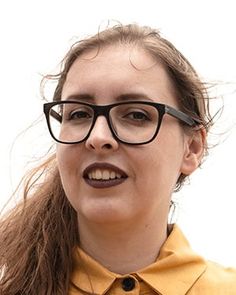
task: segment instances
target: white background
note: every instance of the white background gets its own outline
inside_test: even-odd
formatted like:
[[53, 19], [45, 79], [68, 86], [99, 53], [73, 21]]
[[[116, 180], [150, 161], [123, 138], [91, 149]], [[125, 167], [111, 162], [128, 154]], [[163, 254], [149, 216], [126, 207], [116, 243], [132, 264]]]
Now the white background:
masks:
[[[1, 140], [0, 149], [0, 164], [1, 193], [0, 206], [4, 205], [21, 177], [28, 168], [34, 166], [34, 160], [47, 151], [52, 142], [47, 133], [42, 115], [42, 106], [43, 102], [40, 96], [39, 86], [42, 75], [50, 73], [55, 70], [65, 53], [73, 42], [80, 38], [98, 32], [98, 26], [105, 27], [108, 20], [117, 20], [123, 23], [136, 22], [140, 24], [159, 28], [164, 36], [175, 44], [196, 68], [201, 77], [210, 82], [221, 81], [214, 94], [224, 95], [225, 113], [218, 122], [211, 138], [211, 142], [221, 142], [218, 146], [210, 151], [210, 155], [202, 167], [191, 178], [191, 183], [175, 196], [180, 204], [178, 211], [178, 221], [191, 243], [193, 248], [208, 258], [223, 264], [236, 266], [236, 239], [235, 235], [236, 215], [236, 194], [235, 190], [236, 176], [235, 170], [236, 162], [236, 97], [236, 22], [234, 1], [213, 1], [207, 0], [189, 1], [134, 1], [122, 0], [116, 1], [42, 0], [38, 1], [24, 0], [18, 1], [9, 0], [1, 2], [0, 7], [0, 115]], [[23, 131], [41, 115], [41, 123], [25, 132]], [[221, 105], [221, 99], [212, 102], [214, 110]]]

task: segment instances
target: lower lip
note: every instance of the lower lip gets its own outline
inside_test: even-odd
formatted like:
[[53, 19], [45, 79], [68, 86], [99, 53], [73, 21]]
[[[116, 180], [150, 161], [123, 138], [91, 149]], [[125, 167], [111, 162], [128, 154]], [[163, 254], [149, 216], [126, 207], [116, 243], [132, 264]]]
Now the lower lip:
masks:
[[84, 178], [86, 183], [90, 186], [94, 188], [108, 188], [122, 184], [127, 178], [114, 179], [110, 180], [94, 180], [86, 178]]

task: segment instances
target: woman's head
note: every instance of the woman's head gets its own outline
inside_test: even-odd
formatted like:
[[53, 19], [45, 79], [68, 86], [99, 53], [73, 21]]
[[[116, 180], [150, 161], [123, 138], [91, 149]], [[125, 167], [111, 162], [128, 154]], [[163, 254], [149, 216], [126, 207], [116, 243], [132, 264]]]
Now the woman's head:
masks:
[[[199, 78], [194, 69], [184, 56], [168, 41], [160, 36], [157, 30], [146, 27], [141, 27], [137, 25], [128, 25], [126, 26], [118, 25], [107, 29], [90, 38], [80, 41], [73, 45], [71, 49], [65, 57], [63, 67], [61, 73], [57, 76], [58, 82], [54, 95], [53, 100], [57, 101], [61, 100], [63, 87], [68, 73], [75, 60], [85, 53], [92, 53], [87, 57], [92, 59], [99, 55], [99, 52], [106, 47], [112, 46], [115, 48], [122, 45], [130, 48], [130, 63], [139, 70], [133, 59], [132, 50], [139, 48], [145, 51], [153, 58], [153, 62], [161, 63], [171, 81], [179, 109], [194, 118], [199, 119], [207, 132], [210, 126], [211, 120], [208, 108], [209, 98], [204, 84]], [[181, 174], [176, 184], [176, 191], [181, 187], [187, 175]], [[205, 153], [208, 151], [206, 142], [204, 148]]]
[[[180, 186], [184, 178], [195, 170], [200, 163], [204, 151], [206, 120], [205, 96], [204, 88], [192, 67], [180, 53], [167, 41], [161, 38], [158, 33], [146, 27], [142, 28], [135, 25], [119, 26], [104, 31], [95, 36], [77, 43], [68, 54], [54, 96], [54, 101], [77, 99], [86, 103], [91, 102], [96, 105], [103, 105], [112, 104], [122, 100], [135, 100], [150, 101], [169, 105], [184, 112], [200, 122], [199, 128], [184, 127], [178, 120], [170, 116], [165, 116], [157, 138], [149, 144], [136, 146], [121, 144], [113, 137], [104, 117], [99, 116], [87, 140], [83, 143], [75, 145], [67, 145], [59, 144], [57, 150], [57, 160], [63, 186], [66, 194], [76, 211], [86, 215], [95, 216], [96, 220], [102, 221], [110, 215], [112, 219], [121, 216], [125, 218], [130, 214], [136, 214], [140, 216], [141, 212], [150, 213], [149, 209], [159, 210], [166, 216], [170, 196], [175, 187]], [[120, 183], [111, 182], [106, 187], [106, 182], [94, 180], [104, 174], [109, 178], [113, 173], [120, 174], [124, 180]], [[107, 198], [107, 196], [118, 194], [119, 198]], [[135, 212], [130, 213], [129, 208], [135, 208]], [[101, 193], [102, 197], [98, 198]]]

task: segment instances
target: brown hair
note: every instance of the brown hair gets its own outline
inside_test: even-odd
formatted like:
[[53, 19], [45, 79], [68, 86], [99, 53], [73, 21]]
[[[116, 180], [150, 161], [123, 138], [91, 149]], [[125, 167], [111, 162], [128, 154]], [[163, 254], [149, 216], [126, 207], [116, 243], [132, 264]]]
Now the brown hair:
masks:
[[[23, 202], [2, 218], [0, 225], [0, 246], [1, 294], [52, 294], [63, 295], [68, 293], [71, 272], [73, 267], [73, 249], [79, 242], [76, 213], [68, 201], [63, 190], [56, 162], [55, 154], [53, 155], [29, 174], [24, 185]], [[143, 48], [159, 61], [163, 63], [175, 86], [181, 108], [187, 113], [201, 122], [207, 132], [212, 122], [208, 104], [209, 99], [205, 85], [201, 81], [193, 68], [183, 55], [168, 41], [160, 36], [157, 30], [132, 24], [124, 26], [118, 25], [100, 32], [94, 36], [76, 43], [68, 53], [63, 61], [61, 72], [57, 75], [50, 75], [45, 78], [58, 80], [57, 86], [55, 90], [53, 100], [57, 101], [61, 99], [61, 93], [69, 70], [74, 61], [84, 52], [93, 49], [98, 50], [103, 47], [116, 44], [133, 44]], [[181, 174], [176, 185], [176, 189], [180, 188], [186, 176]]]

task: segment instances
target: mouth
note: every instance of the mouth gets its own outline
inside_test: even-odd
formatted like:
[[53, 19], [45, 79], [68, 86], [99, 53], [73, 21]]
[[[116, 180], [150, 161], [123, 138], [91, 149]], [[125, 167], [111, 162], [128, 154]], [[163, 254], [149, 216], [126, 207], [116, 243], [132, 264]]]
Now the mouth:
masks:
[[91, 165], [90, 165], [85, 169], [83, 173], [83, 177], [85, 181], [88, 185], [93, 187], [96, 188], [107, 188], [118, 185], [124, 182], [128, 177], [126, 173], [124, 171], [117, 167], [108, 163], [95, 163]]

